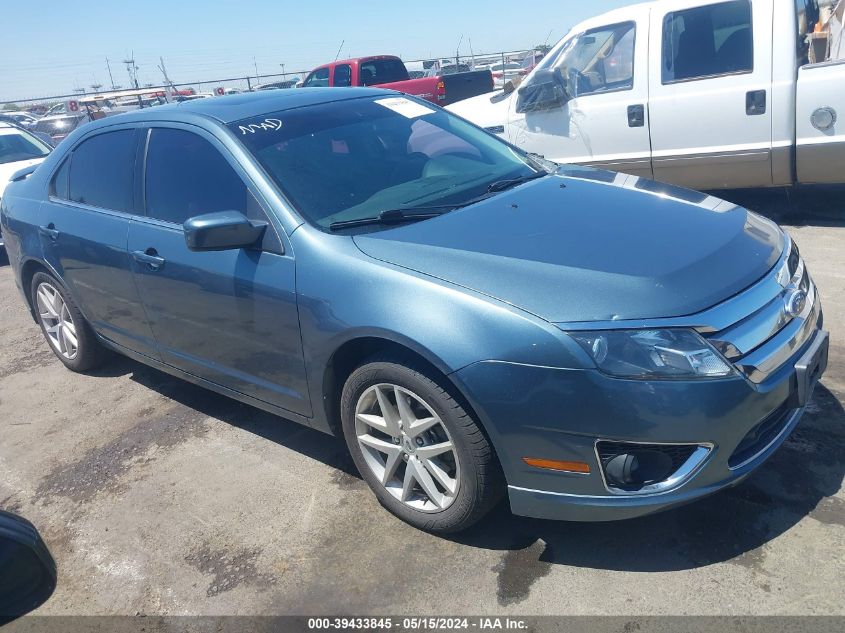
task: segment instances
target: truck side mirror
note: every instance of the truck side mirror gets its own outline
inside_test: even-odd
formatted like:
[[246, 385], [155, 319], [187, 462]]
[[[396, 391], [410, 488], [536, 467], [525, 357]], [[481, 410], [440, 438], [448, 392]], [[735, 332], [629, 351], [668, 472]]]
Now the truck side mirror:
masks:
[[35, 527], [23, 518], [0, 510], [0, 626], [35, 609], [42, 604], [52, 595], [57, 583], [57, 574], [55, 562]]
[[516, 107], [516, 112], [521, 113], [548, 110], [563, 106], [568, 100], [566, 81], [558, 67], [553, 70], [546, 69], [536, 70], [531, 78], [531, 80], [517, 90], [518, 95]]

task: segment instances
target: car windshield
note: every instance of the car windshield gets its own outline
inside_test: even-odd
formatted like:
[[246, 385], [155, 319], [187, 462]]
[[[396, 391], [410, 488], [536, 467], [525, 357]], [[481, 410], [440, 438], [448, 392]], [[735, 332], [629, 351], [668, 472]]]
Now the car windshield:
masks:
[[230, 124], [230, 129], [256, 158], [287, 197], [308, 221], [325, 230], [334, 223], [376, 217], [384, 211], [417, 209], [436, 206], [445, 210], [486, 194], [491, 184], [532, 175], [543, 170], [532, 166], [531, 159], [492, 136], [447, 112], [411, 98], [393, 96], [351, 99], [272, 113]]
[[14, 162], [34, 159], [44, 157], [50, 153], [51, 148], [35, 137], [25, 132], [14, 129], [0, 129], [0, 164], [5, 164]]

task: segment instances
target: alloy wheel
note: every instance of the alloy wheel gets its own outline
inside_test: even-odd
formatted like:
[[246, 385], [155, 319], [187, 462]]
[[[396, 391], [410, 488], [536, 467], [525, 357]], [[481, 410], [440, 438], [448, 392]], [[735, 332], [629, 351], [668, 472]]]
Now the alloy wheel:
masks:
[[77, 356], [79, 347], [76, 327], [67, 305], [58, 290], [51, 284], [43, 282], [38, 285], [36, 292], [36, 300], [39, 317], [49, 341], [56, 351], [68, 360], [72, 360]]
[[357, 440], [365, 461], [382, 486], [403, 504], [422, 512], [439, 512], [450, 506], [456, 498], [460, 479], [460, 465], [456, 449], [442, 420], [424, 400], [410, 390], [391, 384], [378, 384], [368, 388], [358, 399], [355, 412], [355, 427]]

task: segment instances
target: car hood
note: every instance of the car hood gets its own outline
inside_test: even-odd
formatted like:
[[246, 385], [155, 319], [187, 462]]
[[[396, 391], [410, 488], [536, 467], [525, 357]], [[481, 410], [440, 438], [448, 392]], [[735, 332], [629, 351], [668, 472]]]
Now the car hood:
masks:
[[44, 157], [34, 159], [21, 161], [17, 161], [9, 163], [0, 163], [0, 198], [1, 198], [12, 176], [17, 172], [27, 167], [41, 163], [44, 159]]
[[370, 257], [423, 273], [504, 301], [551, 322], [646, 319], [689, 315], [711, 307], [750, 286], [775, 265], [785, 245], [784, 235], [773, 222], [712, 196], [647, 180], [602, 171], [577, 168], [519, 186], [486, 200], [430, 220], [353, 237], [359, 249]]

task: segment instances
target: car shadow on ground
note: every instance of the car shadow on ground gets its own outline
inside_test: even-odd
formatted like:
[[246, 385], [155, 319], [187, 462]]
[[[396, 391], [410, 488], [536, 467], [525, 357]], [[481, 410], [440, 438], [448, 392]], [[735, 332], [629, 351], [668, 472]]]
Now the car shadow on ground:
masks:
[[[751, 567], [761, 565], [766, 544], [808, 516], [824, 523], [845, 526], [845, 502], [834, 496], [840, 488], [845, 474], [845, 457], [840, 448], [845, 442], [845, 412], [838, 398], [822, 384], [817, 386], [813, 401], [795, 431], [773, 457], [739, 485], [692, 504], [654, 515], [619, 522], [589, 523], [547, 521], [514, 516], [504, 501], [487, 518], [466, 532], [446, 537], [454, 542], [470, 547], [507, 552], [509, 573], [518, 584], [554, 564], [611, 570], [638, 571], [669, 571], [695, 568], [730, 560]], [[120, 356], [104, 368], [91, 374], [104, 377], [130, 375], [131, 379], [203, 415], [210, 416], [308, 456], [348, 476], [359, 478], [343, 441], [209, 391]]]
[[123, 356], [116, 356], [103, 366], [87, 373], [91, 376], [102, 377], [115, 377], [129, 375], [132, 380], [204, 416], [211, 417], [296, 451], [341, 472], [358, 477], [354, 464], [342, 439], [334, 437], [193, 384]]

